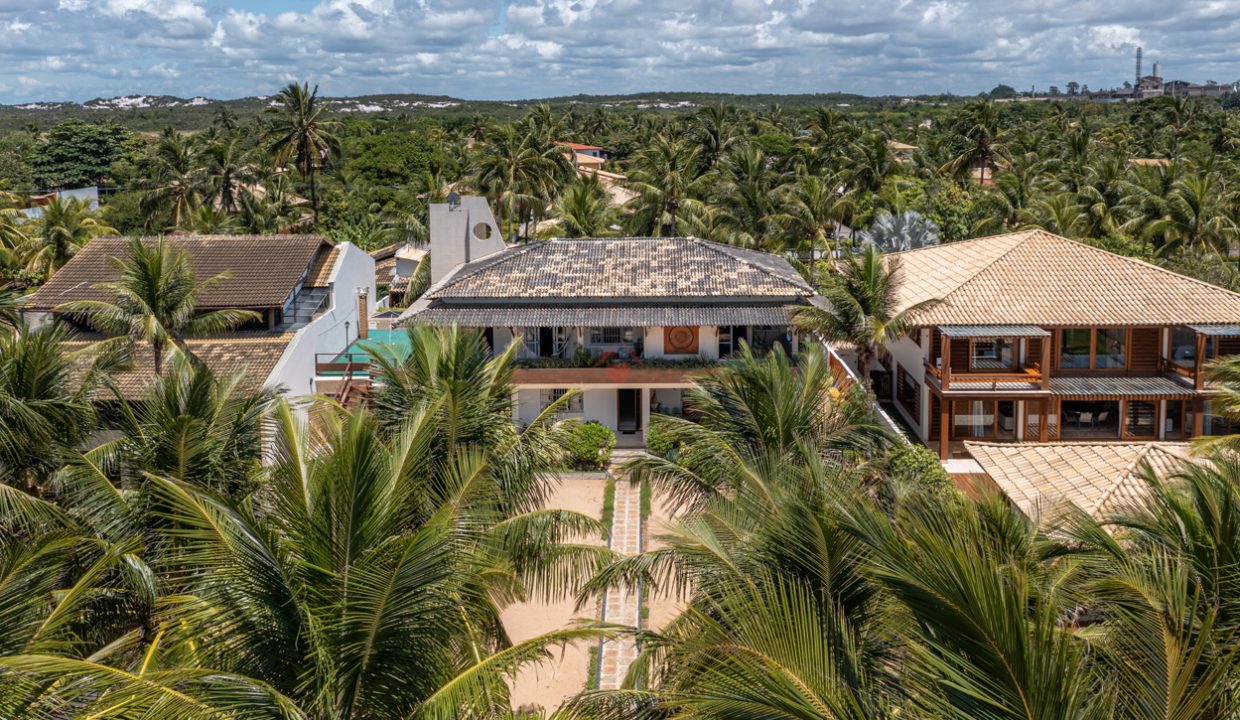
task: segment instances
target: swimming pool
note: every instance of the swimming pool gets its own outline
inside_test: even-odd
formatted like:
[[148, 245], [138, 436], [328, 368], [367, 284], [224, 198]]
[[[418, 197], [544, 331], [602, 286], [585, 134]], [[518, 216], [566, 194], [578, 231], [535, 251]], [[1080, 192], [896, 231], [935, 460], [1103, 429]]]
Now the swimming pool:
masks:
[[[349, 363], [365, 365], [370, 363], [375, 354], [380, 353], [402, 359], [410, 353], [409, 333], [403, 329], [370, 329], [368, 338], [353, 341], [345, 351], [336, 356], [332, 363]], [[325, 375], [339, 375], [344, 373], [340, 370], [324, 370], [319, 373]], [[365, 371], [354, 370], [353, 375], [366, 375]]]

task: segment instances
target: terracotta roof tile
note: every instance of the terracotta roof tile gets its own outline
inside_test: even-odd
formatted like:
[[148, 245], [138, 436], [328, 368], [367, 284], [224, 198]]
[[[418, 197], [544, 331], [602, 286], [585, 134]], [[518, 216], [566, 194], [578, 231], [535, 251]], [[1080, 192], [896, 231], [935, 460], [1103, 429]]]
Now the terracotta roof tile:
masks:
[[339, 248], [332, 247], [329, 251], [319, 253], [318, 257], [307, 275], [305, 286], [313, 288], [329, 287], [332, 272], [335, 268], [337, 259], [339, 255]]
[[[165, 241], [187, 252], [196, 275], [202, 280], [227, 271], [230, 277], [204, 293], [198, 305], [202, 309], [238, 307], [245, 308], [267, 308], [280, 306], [322, 251], [331, 247], [327, 239], [317, 235], [261, 235], [239, 236], [213, 235], [167, 236]], [[116, 278], [116, 270], [109, 257], [128, 258], [130, 239], [101, 236], [89, 242], [38, 291], [27, 300], [28, 307], [35, 310], [50, 310], [66, 302], [87, 299], [106, 299], [106, 294], [93, 286]]]
[[[251, 389], [259, 387], [265, 383], [294, 335], [290, 333], [237, 333], [227, 337], [187, 340], [190, 350], [214, 372], [221, 375], [238, 370], [244, 371], [246, 383]], [[155, 377], [153, 357], [149, 344], [134, 347], [132, 355], [133, 367], [115, 374], [112, 379], [125, 399], [137, 399], [142, 397]], [[94, 340], [73, 340], [66, 343], [68, 351], [82, 350], [93, 344]]]
[[1097, 519], [1102, 519], [1141, 501], [1146, 491], [1142, 474], [1144, 464], [1148, 464], [1158, 478], [1169, 477], [1191, 463], [1200, 461], [1190, 456], [1190, 444], [1157, 442], [1129, 443], [997, 443], [965, 442], [966, 449], [1010, 500], [1027, 515], [1032, 516], [1042, 507], [1066, 501], [1072, 502]]
[[1101, 325], [1163, 325], [1187, 323], [1233, 323], [1240, 319], [1240, 295], [1132, 258], [1111, 253], [1040, 230], [1033, 230], [947, 244], [888, 255], [889, 261], [900, 262], [901, 276], [897, 307], [904, 308], [925, 300], [936, 299], [943, 301], [915, 316], [919, 324], [1035, 324], [1045, 326]]

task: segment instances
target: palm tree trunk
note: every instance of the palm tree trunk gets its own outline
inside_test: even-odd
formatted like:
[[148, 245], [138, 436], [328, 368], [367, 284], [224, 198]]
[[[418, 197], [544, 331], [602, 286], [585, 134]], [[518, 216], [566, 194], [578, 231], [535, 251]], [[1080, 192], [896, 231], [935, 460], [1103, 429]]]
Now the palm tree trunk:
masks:
[[153, 341], [152, 344], [153, 359], [155, 374], [158, 377], [162, 376], [162, 367], [163, 345], [162, 341]]
[[308, 174], [310, 186], [312, 210], [315, 223], [317, 224], [319, 219], [317, 200], [317, 192], [314, 167], [313, 163], [309, 164]]

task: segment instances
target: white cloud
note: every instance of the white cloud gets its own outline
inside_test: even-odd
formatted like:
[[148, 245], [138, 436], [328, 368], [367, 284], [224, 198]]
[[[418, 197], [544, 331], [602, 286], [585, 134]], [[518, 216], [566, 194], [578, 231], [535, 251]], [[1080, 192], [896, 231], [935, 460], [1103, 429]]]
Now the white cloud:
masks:
[[1148, 61], [1163, 60], [1164, 75], [1196, 80], [1240, 78], [1232, 46], [1240, 31], [1240, 3], [1235, 0], [1184, 0], [1170, 16], [1161, 0], [1117, 0], [1084, 4], [1075, 0], [577, 0], [317, 0], [298, 11], [276, 12], [253, 0], [0, 0], [0, 64], [19, 69], [31, 82], [10, 79], [0, 100], [57, 99], [160, 92], [221, 97], [269, 93], [288, 80], [320, 81], [326, 94], [349, 95], [410, 90], [477, 98], [504, 98], [667, 89], [770, 92], [850, 91], [903, 94], [948, 91], [971, 94], [1003, 82], [1020, 87], [1080, 81], [1095, 87], [1116, 85], [1129, 77], [1134, 45], [1144, 45]]

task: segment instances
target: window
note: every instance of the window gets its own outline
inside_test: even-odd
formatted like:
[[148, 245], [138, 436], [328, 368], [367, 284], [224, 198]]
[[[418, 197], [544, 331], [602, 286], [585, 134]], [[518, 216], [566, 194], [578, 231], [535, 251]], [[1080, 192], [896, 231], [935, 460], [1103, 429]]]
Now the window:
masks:
[[604, 328], [591, 328], [590, 333], [590, 343], [597, 345], [608, 345], [633, 344], [640, 335], [640, 329], [629, 327], [608, 327]]
[[[1180, 366], [1192, 368], [1195, 364], [1196, 358], [1196, 332], [1184, 326], [1177, 326], [1172, 330], [1171, 339], [1171, 359]], [[1215, 337], [1206, 337], [1205, 358], [1213, 357], [1215, 353], [1214, 348]]]
[[[570, 390], [561, 388], [554, 389], [544, 389], [540, 391], [541, 410], [544, 411], [554, 403], [561, 399]], [[583, 393], [577, 392], [568, 402], [565, 413], [579, 413], [583, 412]]]
[[782, 346], [785, 354], [791, 354], [791, 332], [788, 327], [780, 326], [751, 326], [752, 334], [750, 342], [755, 351], [769, 351], [777, 345]]
[[1060, 368], [1089, 368], [1092, 332], [1090, 328], [1063, 329], [1061, 336], [1061, 347]]
[[1127, 329], [1123, 328], [1074, 328], [1063, 330], [1061, 334], [1061, 344], [1060, 367], [1064, 369], [1123, 369], [1127, 366], [1126, 359]]
[[1095, 367], [1101, 369], [1121, 369], [1126, 367], [1125, 355], [1127, 332], [1125, 328], [1099, 328], [1096, 334], [1096, 348]]
[[528, 352], [537, 357], [558, 357], [561, 353], [568, 338], [568, 327], [525, 327], [522, 332], [523, 343]]
[[1013, 367], [1013, 344], [1010, 339], [1002, 338], [976, 339], [972, 341], [972, 368], [979, 370], [1009, 369]]
[[919, 405], [921, 392], [920, 386], [916, 381], [904, 368], [897, 365], [897, 399], [911, 417], [920, 422]]
[[740, 349], [741, 342], [747, 340], [747, 326], [729, 326], [726, 325], [718, 327], [719, 355], [720, 359], [729, 357]]

